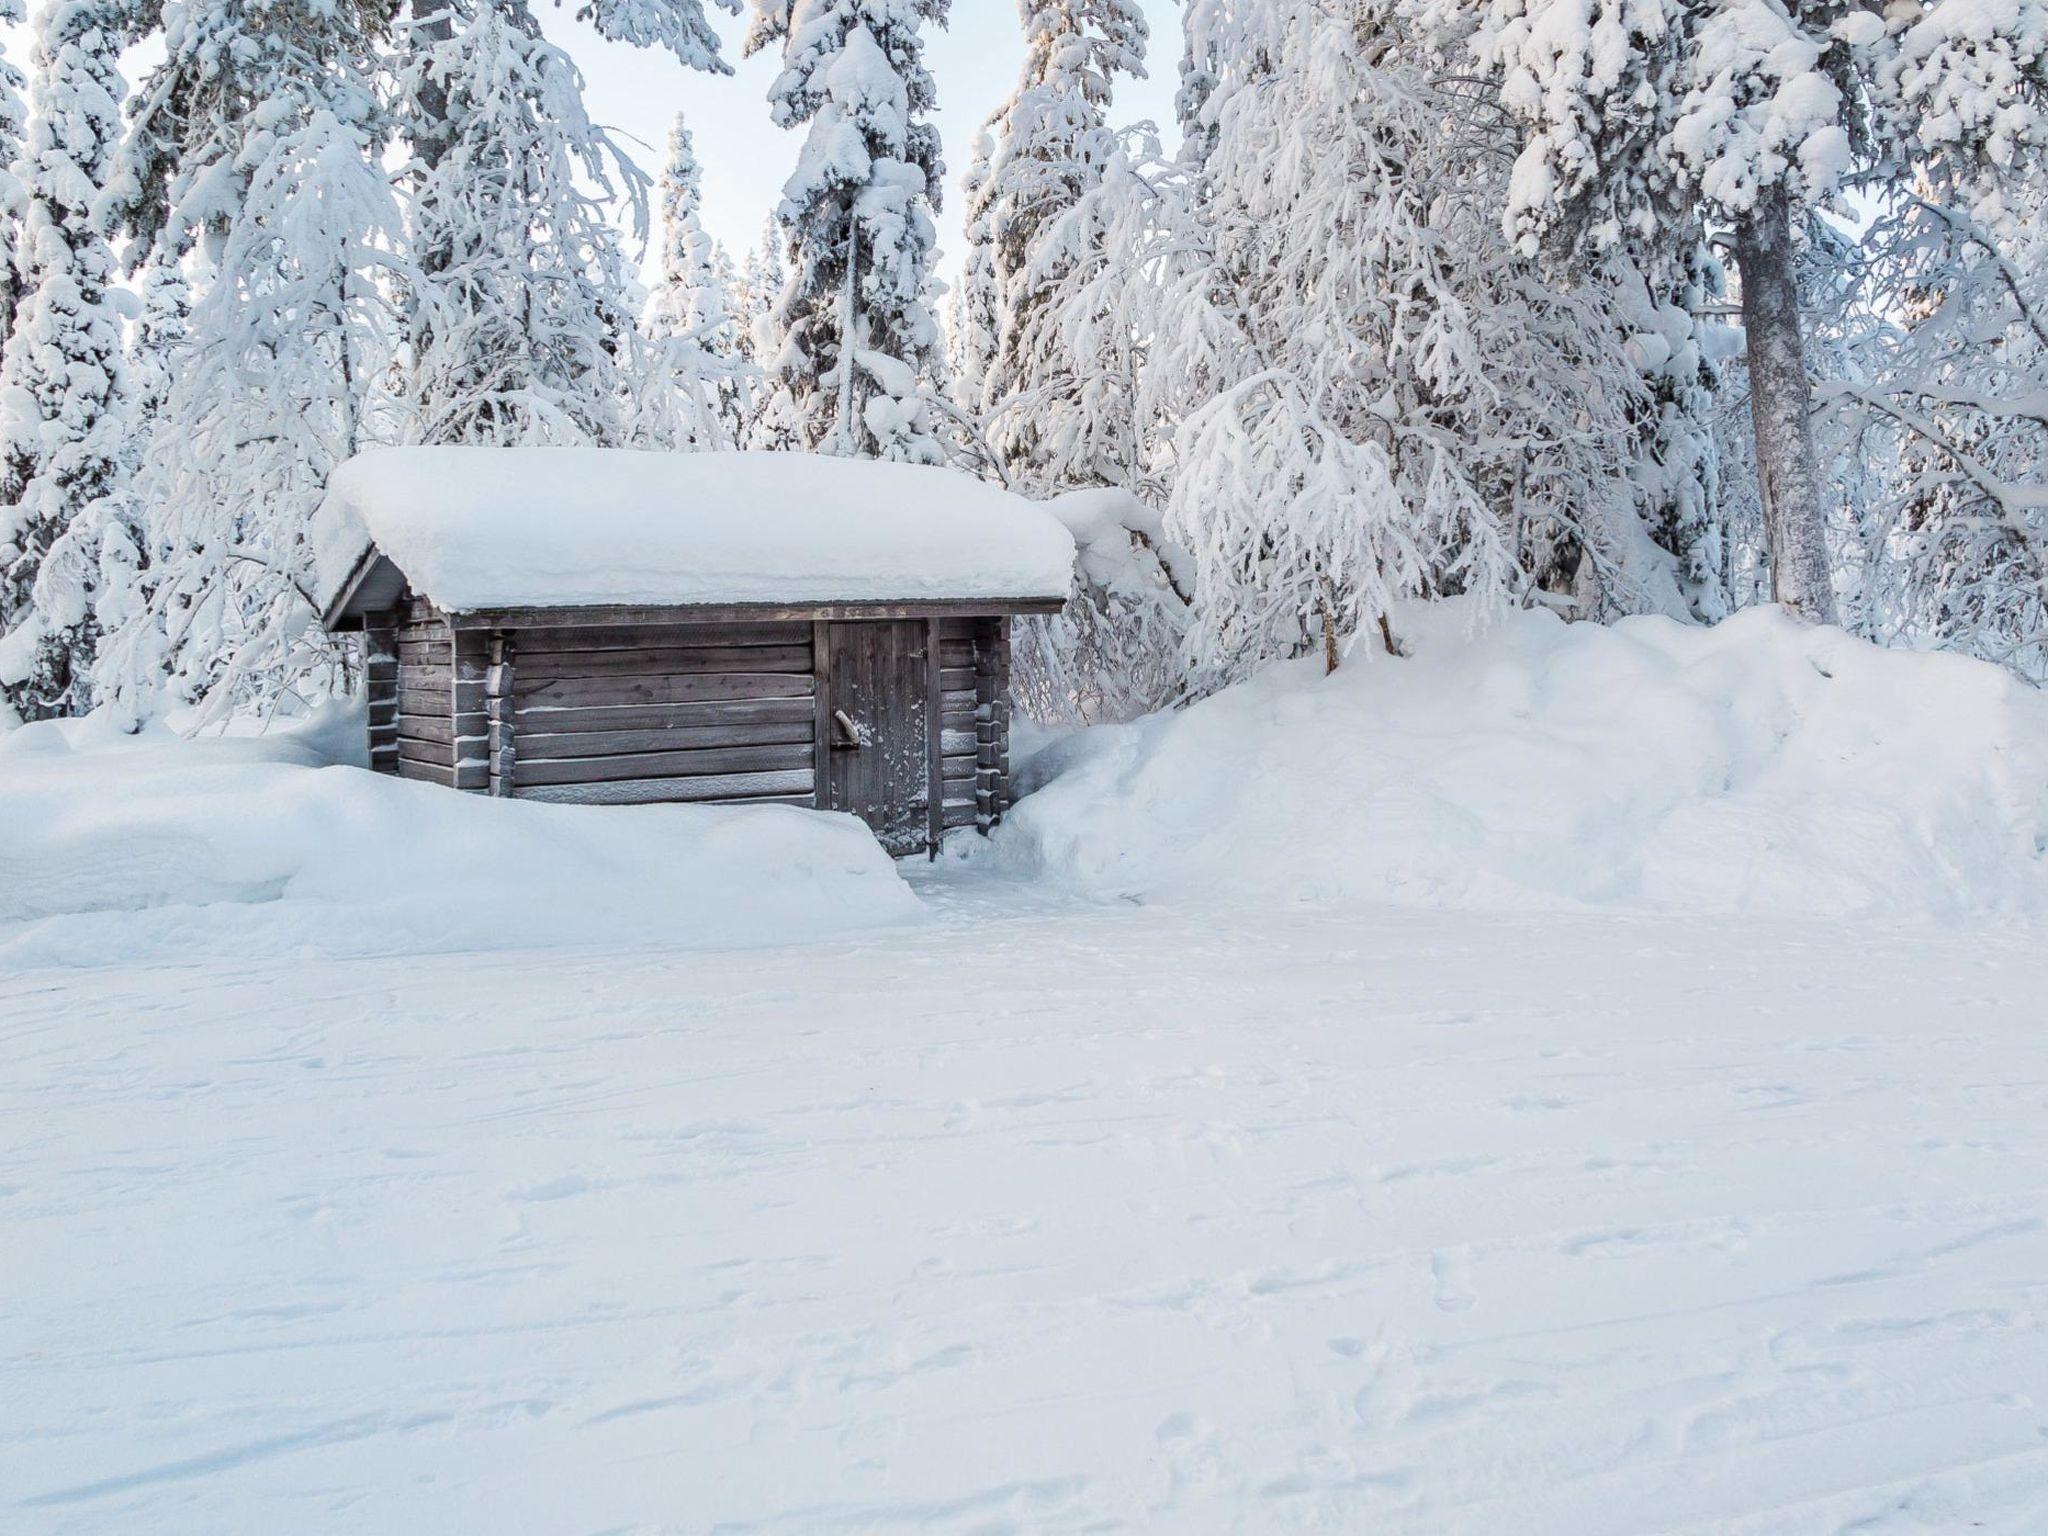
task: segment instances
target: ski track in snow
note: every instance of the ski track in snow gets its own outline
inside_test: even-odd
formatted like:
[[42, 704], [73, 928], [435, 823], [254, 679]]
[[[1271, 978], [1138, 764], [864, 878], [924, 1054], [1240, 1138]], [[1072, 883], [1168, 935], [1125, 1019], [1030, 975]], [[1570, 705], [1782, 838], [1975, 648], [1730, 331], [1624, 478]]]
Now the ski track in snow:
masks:
[[10, 1533], [635, 1533], [1269, 1531], [1557, 1536], [2048, 1531], [2048, 954], [2031, 934], [1667, 919], [1239, 912], [1076, 904], [959, 870], [919, 875], [936, 920], [793, 950], [539, 954], [21, 973], [0, 980], [0, 1528]]

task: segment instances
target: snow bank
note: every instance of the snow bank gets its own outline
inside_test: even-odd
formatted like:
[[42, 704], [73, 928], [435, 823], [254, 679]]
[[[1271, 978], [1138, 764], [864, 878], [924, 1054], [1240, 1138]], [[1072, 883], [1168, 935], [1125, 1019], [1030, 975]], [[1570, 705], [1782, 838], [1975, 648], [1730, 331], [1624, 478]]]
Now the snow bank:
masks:
[[791, 453], [668, 453], [566, 448], [407, 447], [373, 450], [339, 467], [313, 523], [317, 598], [327, 610], [373, 546], [403, 571], [415, 592], [452, 611], [509, 606], [1065, 598], [1070, 586], [1075, 548], [1062, 525], [1034, 504], [972, 477], [944, 469]]
[[1022, 786], [1044, 783], [1014, 810], [986, 856], [1049, 870], [1097, 894], [1147, 898], [1173, 895], [1460, 908], [1592, 908], [1930, 917], [1979, 913], [2048, 914], [2048, 699], [1992, 667], [1959, 657], [1890, 652], [1759, 609], [1708, 630], [1649, 618], [1603, 627], [1523, 612], [1474, 637], [1465, 610], [1452, 606], [1403, 615], [1409, 660], [1365, 651], [1327, 680], [1314, 661], [1280, 667], [1183, 712], [1073, 736], [1021, 767]]
[[910, 916], [918, 905], [886, 856], [858, 821], [790, 807], [571, 807], [489, 800], [334, 763], [336, 744], [361, 741], [360, 720], [337, 708], [299, 729], [256, 737], [186, 740], [161, 729], [130, 739], [95, 721], [35, 724], [0, 738], [0, 965], [87, 964], [210, 953], [352, 955], [629, 943], [718, 946], [797, 941]]

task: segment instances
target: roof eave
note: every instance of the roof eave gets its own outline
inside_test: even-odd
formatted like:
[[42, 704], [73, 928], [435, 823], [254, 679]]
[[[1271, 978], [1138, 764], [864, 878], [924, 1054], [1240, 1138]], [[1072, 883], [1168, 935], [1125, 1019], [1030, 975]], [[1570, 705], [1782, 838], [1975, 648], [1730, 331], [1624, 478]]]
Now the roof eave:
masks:
[[838, 621], [1048, 615], [1060, 613], [1068, 599], [1041, 595], [889, 600], [813, 600], [735, 603], [506, 605], [446, 611], [449, 622], [456, 629], [614, 626], [659, 624], [826, 620]]

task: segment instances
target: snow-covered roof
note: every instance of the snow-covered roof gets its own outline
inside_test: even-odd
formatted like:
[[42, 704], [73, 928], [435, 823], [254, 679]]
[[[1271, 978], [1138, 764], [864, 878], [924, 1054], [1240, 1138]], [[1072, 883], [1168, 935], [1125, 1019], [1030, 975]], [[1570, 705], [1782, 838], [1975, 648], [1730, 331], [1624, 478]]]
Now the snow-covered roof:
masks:
[[401, 447], [370, 450], [337, 468], [313, 524], [316, 598], [330, 619], [350, 612], [363, 575], [382, 559], [398, 569], [413, 592], [449, 612], [538, 607], [1041, 601], [1066, 598], [1075, 549], [1068, 531], [1038, 505], [954, 470], [790, 453], [670, 453], [572, 448]]

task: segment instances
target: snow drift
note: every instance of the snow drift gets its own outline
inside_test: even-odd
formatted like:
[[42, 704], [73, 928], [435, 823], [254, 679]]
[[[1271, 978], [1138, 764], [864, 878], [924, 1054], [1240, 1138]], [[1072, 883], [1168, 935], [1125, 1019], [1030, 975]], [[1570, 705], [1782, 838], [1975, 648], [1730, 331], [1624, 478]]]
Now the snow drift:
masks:
[[2048, 916], [2048, 698], [1987, 665], [1959, 657], [1886, 651], [1831, 629], [1808, 629], [1772, 609], [1751, 611], [1712, 629], [1645, 617], [1606, 627], [1520, 612], [1475, 633], [1470, 609], [1448, 604], [1401, 615], [1409, 659], [1359, 652], [1331, 678], [1313, 661], [1284, 665], [1182, 712], [1072, 736], [1021, 767], [1021, 787], [1043, 784], [1013, 810], [989, 857], [1052, 872], [1098, 895], [1344, 902], [1456, 908], [1585, 908], [1933, 917], [1989, 913]]
[[254, 736], [185, 740], [160, 727], [131, 739], [95, 720], [34, 724], [0, 738], [0, 965], [99, 963], [117, 959], [176, 958], [189, 951], [339, 955], [646, 943], [701, 947], [796, 941], [910, 916], [918, 906], [885, 854], [856, 819], [788, 807], [570, 807], [485, 799], [335, 764], [361, 741], [360, 717], [337, 707], [299, 729]]

